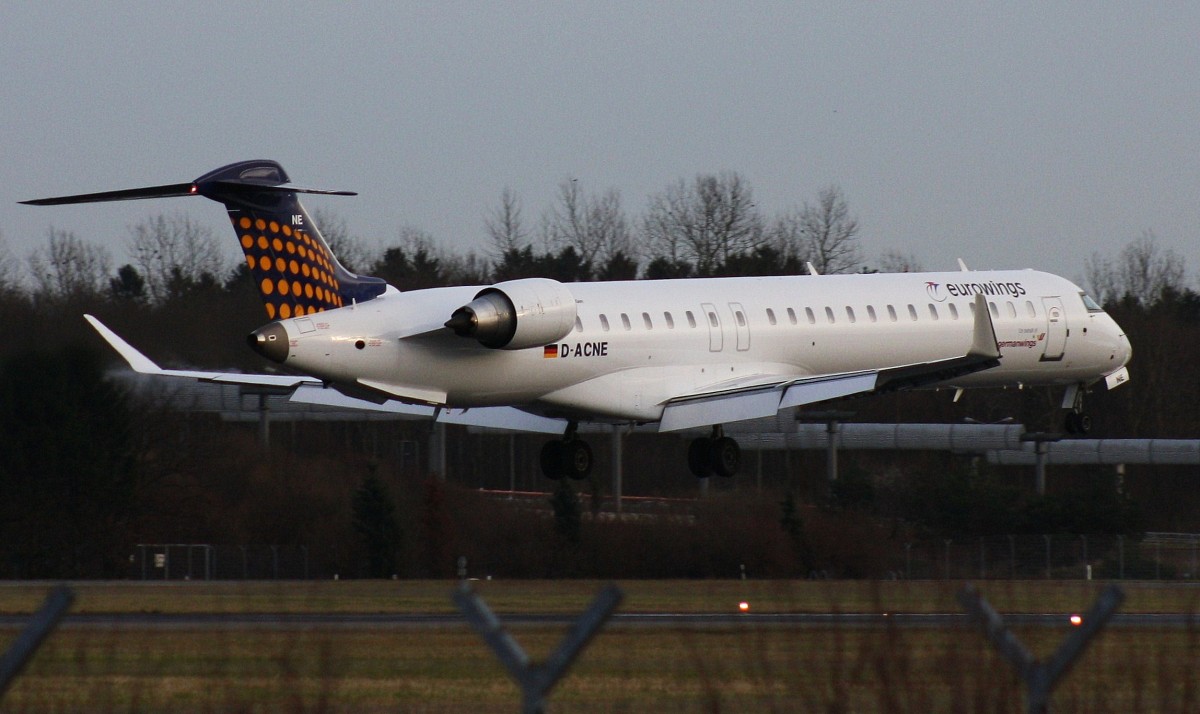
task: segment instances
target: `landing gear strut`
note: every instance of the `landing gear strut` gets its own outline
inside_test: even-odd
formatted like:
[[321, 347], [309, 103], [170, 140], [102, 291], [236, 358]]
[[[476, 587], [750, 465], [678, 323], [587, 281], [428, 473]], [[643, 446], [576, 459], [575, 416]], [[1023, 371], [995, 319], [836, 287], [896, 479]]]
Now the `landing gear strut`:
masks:
[[731, 477], [736, 474], [740, 467], [740, 447], [734, 439], [723, 435], [723, 427], [714, 424], [712, 436], [694, 439], [689, 445], [688, 454], [688, 465], [691, 472], [699, 478], [706, 478], [714, 473], [723, 477]]
[[548, 479], [559, 480], [566, 476], [576, 480], [586, 479], [591, 473], [593, 456], [589, 445], [576, 436], [577, 423], [573, 421], [569, 423], [563, 439], [548, 442], [541, 448], [540, 461], [543, 473]]

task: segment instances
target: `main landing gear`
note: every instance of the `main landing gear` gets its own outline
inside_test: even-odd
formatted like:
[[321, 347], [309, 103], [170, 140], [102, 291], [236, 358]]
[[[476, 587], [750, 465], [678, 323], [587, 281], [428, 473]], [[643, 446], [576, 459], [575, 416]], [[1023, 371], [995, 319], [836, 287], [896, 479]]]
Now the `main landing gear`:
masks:
[[705, 478], [714, 473], [723, 477], [730, 477], [736, 474], [740, 467], [740, 448], [735, 440], [723, 435], [723, 427], [714, 424], [711, 436], [694, 439], [689, 445], [688, 454], [688, 466], [692, 473], [699, 478]]
[[540, 461], [543, 473], [548, 479], [559, 480], [565, 476], [575, 480], [585, 480], [591, 473], [593, 458], [590, 446], [576, 436], [577, 423], [573, 421], [568, 424], [567, 429], [562, 439], [549, 441], [541, 448]]

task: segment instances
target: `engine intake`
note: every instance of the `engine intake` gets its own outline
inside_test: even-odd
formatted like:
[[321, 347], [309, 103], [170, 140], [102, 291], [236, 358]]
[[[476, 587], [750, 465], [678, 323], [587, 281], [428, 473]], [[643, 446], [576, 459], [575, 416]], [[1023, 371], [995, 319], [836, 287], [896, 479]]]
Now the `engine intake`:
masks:
[[455, 311], [445, 325], [460, 336], [474, 338], [486, 347], [512, 350], [543, 346], [557, 341], [569, 333], [576, 318], [576, 302], [567, 287], [555, 280], [544, 278], [527, 278], [503, 282], [481, 290], [471, 302]]

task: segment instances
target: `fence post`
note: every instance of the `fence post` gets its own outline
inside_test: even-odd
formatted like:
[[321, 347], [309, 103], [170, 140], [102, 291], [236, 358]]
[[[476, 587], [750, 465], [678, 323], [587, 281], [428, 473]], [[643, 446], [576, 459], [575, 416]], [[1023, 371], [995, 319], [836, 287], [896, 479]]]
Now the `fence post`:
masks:
[[1066, 674], [1094, 636], [1099, 633], [1115, 613], [1124, 599], [1124, 592], [1117, 586], [1111, 585], [1102, 592], [1079, 626], [1062, 643], [1047, 662], [1039, 662], [1007, 628], [1002, 618], [972, 585], [968, 584], [958, 593], [958, 599], [963, 608], [981, 623], [985, 634], [994, 646], [1014, 667], [1027, 686], [1027, 711], [1031, 714], [1044, 714], [1048, 712], [1049, 696], [1060, 679]]
[[52, 591], [47, 597], [41, 609], [36, 613], [22, 632], [0, 660], [0, 698], [2, 698], [12, 680], [21, 672], [51, 631], [55, 628], [70, 606], [74, 598], [74, 592], [67, 586], [60, 586]]
[[592, 604], [576, 622], [557, 648], [542, 665], [531, 664], [529, 657], [515, 640], [504, 629], [502, 624], [482, 599], [464, 582], [453, 594], [452, 599], [471, 624], [480, 634], [521, 688], [523, 701], [522, 711], [526, 714], [541, 714], [545, 708], [544, 698], [616, 609], [623, 597], [623, 592], [616, 585], [609, 585], [598, 594]]

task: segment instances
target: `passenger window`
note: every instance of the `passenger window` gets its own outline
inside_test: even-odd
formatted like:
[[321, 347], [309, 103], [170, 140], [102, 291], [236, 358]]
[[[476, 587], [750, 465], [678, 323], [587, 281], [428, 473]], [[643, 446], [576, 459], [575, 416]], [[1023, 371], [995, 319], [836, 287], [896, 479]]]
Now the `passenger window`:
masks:
[[689, 310], [690, 311], [685, 311], [685, 314], [690, 327], [695, 328], [697, 327], [697, 323], [694, 316], [693, 312]]
[[714, 328], [719, 327], [719, 321], [716, 313], [709, 310], [708, 315], [710, 326]]
[[628, 315], [625, 313], [621, 313], [621, 321], [623, 326], [626, 331], [631, 330], [631, 324]]
[[771, 308], [767, 308], [766, 313], [769, 324], [773, 326], [777, 324], [775, 314]]
[[835, 317], [832, 308], [827, 306], [825, 310], [826, 317], [829, 324], [835, 324]]
[[847, 316], [850, 323], [855, 323], [856, 319], [855, 314], [851, 306], [846, 306], [845, 311], [846, 309]]
[[805, 310], [807, 319], [809, 324], [812, 325], [816, 324], [815, 314], [811, 307], [806, 307]]
[[744, 315], [742, 311], [738, 310], [739, 311], [735, 311], [735, 316], [737, 323], [739, 327], [746, 327], [746, 320]]
[[876, 311], [874, 307], [869, 305], [867, 308], [868, 317], [871, 322], [877, 322], [877, 318]]
[[1010, 300], [1006, 304], [1008, 315], [1010, 319], [1015, 319], [1017, 315], [1016, 307]]
[[995, 302], [989, 302], [988, 305], [993, 319], [999, 319], [999, 310]]
[[1036, 311], [1034, 305], [1031, 301], [1025, 301], [1026, 309], [1028, 316], [1032, 318], [1036, 316]]
[[574, 328], [575, 332], [582, 332], [582, 324], [581, 319], [578, 315], [575, 320], [575, 324]]
[[897, 312], [892, 304], [887, 305], [887, 310], [889, 317], [890, 321], [895, 322], [898, 320]]
[[674, 324], [673, 317], [670, 312], [666, 311], [664, 313], [664, 319], [668, 329], [674, 329], [675, 325]]
[[789, 307], [787, 311], [790, 322], [793, 325], [797, 324], [797, 318], [794, 309]]
[[931, 319], [935, 321], [939, 319], [939, 315], [936, 308], [936, 304], [930, 303], [928, 306]]
[[601, 326], [603, 331], [606, 332], [610, 331], [610, 327], [609, 322], [605, 314], [601, 314], [600, 317]]
[[918, 315], [915, 306], [909, 303], [908, 308], [908, 312], [912, 321], [916, 321], [918, 319]]
[[950, 303], [948, 307], [952, 319], [956, 320], [959, 319], [959, 316], [956, 305], [954, 303]]
[[644, 325], [647, 330], [652, 330], [653, 328], [651, 319], [649, 313], [643, 312], [642, 314]]

